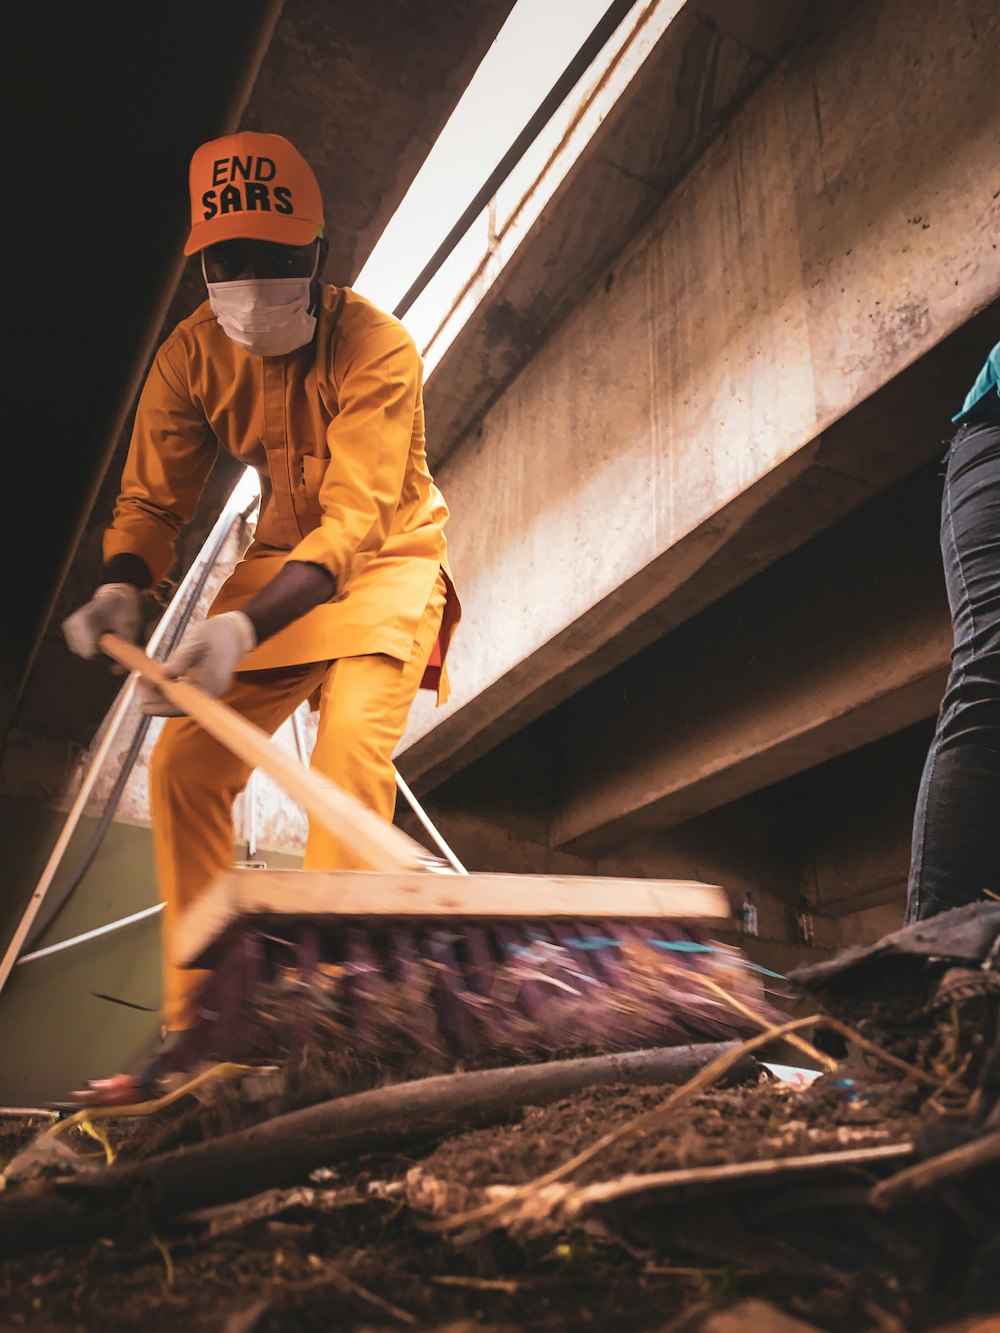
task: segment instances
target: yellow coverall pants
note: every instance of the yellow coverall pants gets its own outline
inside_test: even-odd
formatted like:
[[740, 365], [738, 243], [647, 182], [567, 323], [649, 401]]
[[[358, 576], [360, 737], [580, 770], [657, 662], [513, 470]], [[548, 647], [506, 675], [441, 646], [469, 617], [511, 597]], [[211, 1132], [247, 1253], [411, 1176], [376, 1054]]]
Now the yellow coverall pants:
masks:
[[[389, 821], [394, 817], [397, 778], [392, 760], [437, 637], [446, 598], [445, 581], [440, 575], [415, 637], [411, 657], [405, 663], [385, 655], [359, 656], [239, 674], [224, 697], [225, 702], [272, 735], [315, 690], [320, 689], [319, 718], [311, 766]], [[173, 944], [180, 916], [235, 858], [233, 802], [250, 777], [250, 768], [188, 717], [167, 719], [150, 759], [149, 794], [157, 881], [162, 902], [163, 1022], [169, 1030], [183, 1030], [194, 1023], [193, 1001], [206, 973], [176, 966]], [[358, 861], [329, 831], [310, 820], [302, 867], [310, 869], [358, 868]]]

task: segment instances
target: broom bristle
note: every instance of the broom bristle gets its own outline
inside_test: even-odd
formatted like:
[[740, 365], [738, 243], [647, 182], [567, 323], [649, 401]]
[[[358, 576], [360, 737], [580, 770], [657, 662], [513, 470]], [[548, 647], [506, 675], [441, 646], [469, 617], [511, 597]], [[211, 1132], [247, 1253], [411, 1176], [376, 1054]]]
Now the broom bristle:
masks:
[[[736, 948], [715, 942], [701, 927], [673, 922], [655, 926], [597, 921], [559, 924], [490, 922], [479, 924], [348, 925], [323, 930], [319, 964], [305, 981], [290, 967], [283, 974], [309, 1012], [311, 1038], [329, 1048], [338, 1045], [364, 1050], [371, 1058], [387, 1063], [406, 1055], [423, 1054], [441, 1064], [480, 1063], [494, 1058], [535, 1059], [575, 1049], [606, 1053], [639, 1048], [736, 1039], [761, 1029], [747, 1009], [769, 1023], [784, 1018], [772, 1003], [759, 970]], [[271, 1001], [280, 966], [269, 977]], [[258, 995], [257, 1012], [269, 1000]]]

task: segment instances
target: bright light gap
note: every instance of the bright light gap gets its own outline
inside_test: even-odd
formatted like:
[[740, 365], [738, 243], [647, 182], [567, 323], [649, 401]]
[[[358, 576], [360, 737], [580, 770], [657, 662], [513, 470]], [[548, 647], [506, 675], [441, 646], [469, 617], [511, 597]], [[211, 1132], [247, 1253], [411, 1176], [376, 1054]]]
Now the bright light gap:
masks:
[[403, 199], [355, 281], [354, 288], [385, 310], [393, 309], [543, 101], [562, 72], [608, 9], [612, 0], [518, 0], [514, 6]]

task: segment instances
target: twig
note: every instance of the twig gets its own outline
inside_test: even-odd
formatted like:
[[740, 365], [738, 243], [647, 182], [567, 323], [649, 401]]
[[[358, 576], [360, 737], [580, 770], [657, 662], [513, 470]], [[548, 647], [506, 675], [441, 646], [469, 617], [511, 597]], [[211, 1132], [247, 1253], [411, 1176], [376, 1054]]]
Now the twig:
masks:
[[757, 1271], [751, 1268], [743, 1268], [738, 1264], [702, 1264], [696, 1267], [682, 1264], [647, 1264], [643, 1270], [643, 1277], [693, 1277], [697, 1278], [714, 1277], [739, 1277], [744, 1273], [752, 1273]]
[[777, 1039], [788, 1036], [807, 1026], [829, 1027], [911, 1076], [936, 1088], [940, 1087], [940, 1081], [890, 1054], [837, 1019], [824, 1015], [801, 1017], [776, 1027], [768, 1022], [765, 1031], [741, 1043], [736, 1049], [723, 1053], [675, 1090], [658, 1106], [604, 1135], [592, 1144], [550, 1171], [516, 1188], [508, 1198], [495, 1200], [471, 1210], [424, 1224], [429, 1231], [461, 1230], [466, 1236], [483, 1234], [479, 1224], [486, 1224], [486, 1230], [501, 1224], [502, 1215], [515, 1213], [527, 1199], [567, 1176], [631, 1134], [648, 1129], [717, 1081], [737, 1060]]
[[[685, 979], [693, 981], [716, 994], [726, 1003], [767, 1030], [775, 1031], [776, 1026], [749, 1006], [745, 1005], [712, 979], [695, 972], [683, 971]], [[833, 1058], [820, 1051], [809, 1042], [792, 1033], [788, 1038], [789, 1043], [831, 1071], [837, 1068], [838, 1062]], [[682, 969], [672, 968], [675, 973], [682, 973]]]
[[[895, 1056], [839, 1020], [827, 1015], [815, 1015], [814, 1024], [835, 1030], [858, 1046], [905, 1073], [939, 1090], [946, 1086], [949, 1080], [944, 1081]], [[765, 1028], [776, 1032], [776, 1027], [750, 1007], [744, 1005], [723, 988], [709, 978], [696, 973], [689, 974], [685, 973], [686, 977], [718, 993], [724, 1001]], [[839, 1062], [821, 1052], [811, 1044], [795, 1035], [789, 1035], [789, 1043], [818, 1061], [831, 1071], [838, 1067]]]
[[865, 1310], [884, 1333], [907, 1333], [906, 1327], [897, 1316], [886, 1310], [871, 1299], [866, 1299], [862, 1305]]
[[518, 1212], [504, 1214], [504, 1224], [508, 1227], [537, 1229], [540, 1224], [549, 1229], [564, 1230], [576, 1224], [581, 1214], [596, 1207], [650, 1193], [658, 1195], [695, 1190], [700, 1195], [714, 1186], [740, 1187], [771, 1183], [776, 1175], [802, 1176], [833, 1169], [859, 1168], [912, 1155], [912, 1144], [906, 1141], [896, 1144], [795, 1157], [723, 1164], [711, 1167], [689, 1168], [642, 1174], [631, 1173], [612, 1179], [575, 1187], [571, 1184], [549, 1185], [523, 1201]]
[[946, 1081], [938, 1078], [890, 1053], [880, 1046], [866, 1038], [845, 1023], [824, 1014], [816, 1019], [818, 1023], [835, 1031], [848, 1040], [911, 1077], [938, 1090], [945, 1086]]
[[651, 1190], [661, 1191], [692, 1186], [710, 1186], [717, 1183], [744, 1182], [786, 1174], [806, 1174], [831, 1168], [864, 1166], [877, 1162], [912, 1155], [913, 1147], [909, 1140], [898, 1143], [800, 1156], [727, 1163], [706, 1167], [684, 1168], [652, 1173], [626, 1174], [614, 1180], [602, 1181], [580, 1187], [564, 1197], [563, 1204], [574, 1212], [592, 1204], [600, 1204]]
[[714, 1266], [710, 1265], [698, 1266], [686, 1266], [646, 1264], [642, 1271], [644, 1275], [656, 1275], [701, 1278], [711, 1276], [723, 1277], [730, 1274], [738, 1275], [755, 1272], [752, 1268], [733, 1266]]
[[498, 1200], [457, 1215], [425, 1224], [429, 1231], [443, 1231], [467, 1227], [471, 1224], [495, 1218], [510, 1207], [547, 1186], [560, 1180], [626, 1137], [651, 1125], [716, 1081], [739, 1059], [779, 1037], [815, 1023], [815, 1018], [810, 1016], [791, 1021], [777, 1029], [770, 1028], [717, 1057], [669, 1095], [659, 1106], [608, 1132], [592, 1144], [550, 1171], [517, 1188], [507, 1199]]
[[494, 1290], [512, 1294], [521, 1290], [522, 1284], [510, 1279], [485, 1279], [455, 1275], [433, 1275], [431, 1281], [440, 1285], [477, 1290]]
[[152, 1235], [151, 1239], [153, 1244], [160, 1254], [163, 1260], [166, 1271], [166, 1282], [167, 1286], [172, 1286], [175, 1278], [175, 1269], [169, 1249], [156, 1235]]
[[196, 1210], [179, 1216], [178, 1222], [207, 1226], [210, 1235], [216, 1236], [237, 1230], [256, 1221], [265, 1220], [296, 1207], [310, 1208], [324, 1212], [369, 1203], [384, 1196], [360, 1193], [353, 1187], [337, 1190], [326, 1190], [305, 1186], [298, 1186], [288, 1189], [277, 1189], [262, 1192], [236, 1203]]
[[374, 1151], [400, 1152], [410, 1146], [434, 1141], [461, 1128], [499, 1123], [524, 1106], [540, 1106], [595, 1086], [677, 1084], [725, 1050], [734, 1050], [735, 1072], [756, 1073], [749, 1058], [743, 1063], [740, 1044], [716, 1042], [494, 1068], [419, 1079], [334, 1098], [177, 1150], [141, 1160], [121, 1162], [51, 1184], [46, 1181], [26, 1184], [0, 1199], [0, 1256], [56, 1246], [83, 1237], [118, 1234], [126, 1220], [116, 1200], [139, 1188], [148, 1199], [153, 1222], [271, 1189], [292, 1187], [316, 1168]]
[[870, 1202], [879, 1207], [888, 1208], [905, 1201], [915, 1194], [974, 1169], [1000, 1161], [1000, 1129], [930, 1159], [906, 1168], [874, 1186], [869, 1194]]
[[963, 1085], [962, 1080], [972, 1062], [973, 1052], [969, 1050], [957, 1069], [948, 1074], [941, 1087], [936, 1090], [928, 1100], [928, 1105], [941, 1115], [946, 1115], [955, 1111], [957, 1103], [953, 1102], [951, 1108], [947, 1104], [947, 1097], [958, 1088], [958, 1105], [963, 1111], [968, 1107], [975, 1090]]
[[41, 1138], [55, 1138], [73, 1126], [79, 1126], [94, 1137], [92, 1121], [102, 1118], [128, 1118], [152, 1115], [168, 1106], [204, 1083], [223, 1078], [233, 1077], [248, 1073], [259, 1074], [262, 1067], [223, 1062], [202, 1071], [181, 1085], [160, 1097], [142, 1102], [116, 1106], [86, 1106], [62, 1120], [58, 1121], [45, 1131]]
[[368, 1302], [403, 1323], [412, 1324], [418, 1322], [413, 1314], [396, 1306], [348, 1277], [341, 1269], [323, 1260], [317, 1255], [309, 1254], [309, 1264], [319, 1271], [330, 1283], [343, 1293], [354, 1295]]
[[89, 1118], [85, 1116], [78, 1121], [80, 1131], [98, 1142], [104, 1150], [107, 1165], [111, 1165], [115, 1161], [116, 1155], [105, 1130], [92, 1124]]

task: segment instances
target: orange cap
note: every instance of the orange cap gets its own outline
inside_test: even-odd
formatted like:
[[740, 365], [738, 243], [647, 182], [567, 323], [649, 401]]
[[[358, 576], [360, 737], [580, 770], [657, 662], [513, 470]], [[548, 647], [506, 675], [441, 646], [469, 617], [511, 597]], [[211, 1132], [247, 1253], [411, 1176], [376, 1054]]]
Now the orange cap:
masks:
[[246, 131], [215, 139], [200, 146], [192, 156], [189, 172], [191, 212], [191, 230], [183, 250], [188, 256], [218, 242], [239, 238], [259, 239], [295, 246], [305, 245], [323, 235], [324, 219], [322, 196], [312, 169], [290, 141], [280, 135]]

